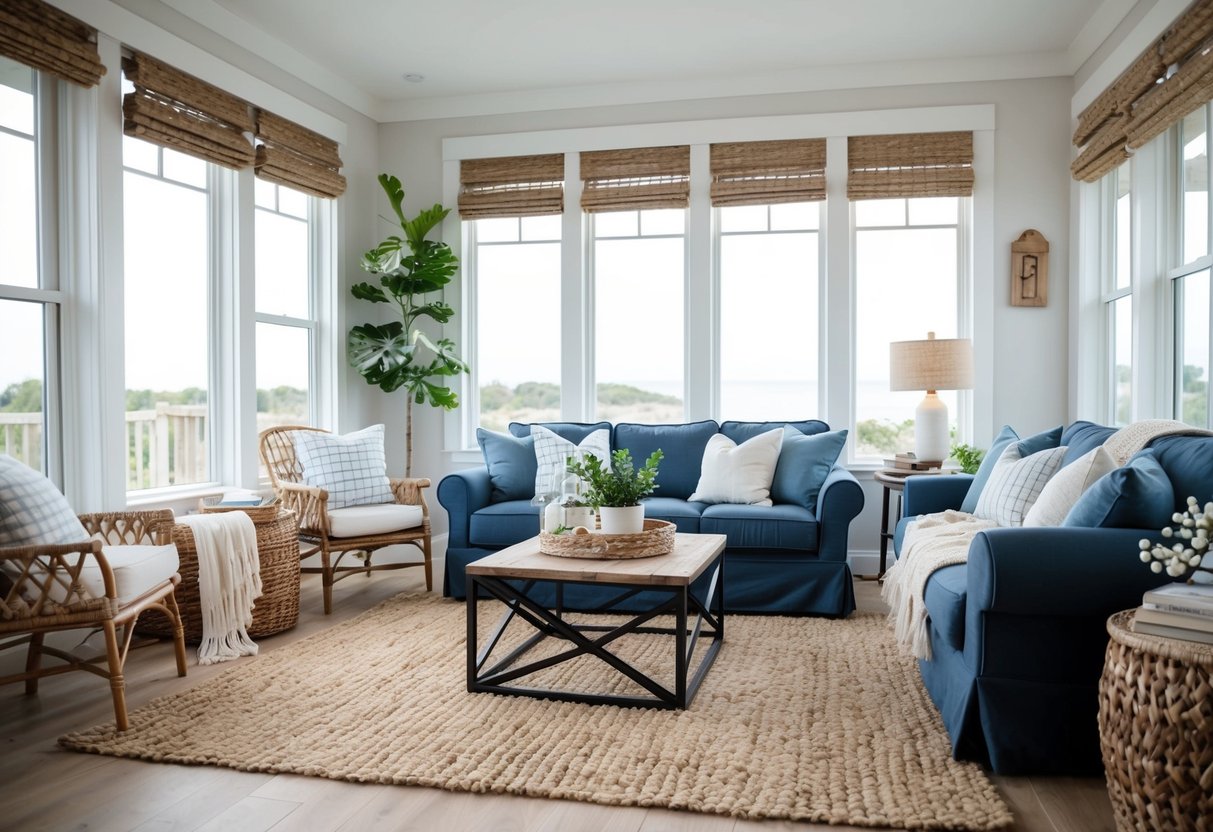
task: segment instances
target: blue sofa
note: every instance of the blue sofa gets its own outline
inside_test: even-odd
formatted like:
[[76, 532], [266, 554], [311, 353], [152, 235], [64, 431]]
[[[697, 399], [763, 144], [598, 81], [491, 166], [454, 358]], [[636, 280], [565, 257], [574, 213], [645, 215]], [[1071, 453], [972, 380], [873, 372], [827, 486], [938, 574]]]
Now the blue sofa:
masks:
[[[824, 481], [814, 499], [803, 504], [783, 503], [770, 506], [715, 504], [688, 501], [698, 482], [704, 450], [710, 437], [720, 431], [739, 443], [766, 430], [788, 424], [807, 437], [829, 431], [825, 422], [812, 421], [784, 423], [701, 422], [673, 425], [551, 423], [545, 426], [576, 444], [596, 428], [611, 428], [611, 449], [627, 448], [635, 460], [644, 460], [659, 447], [664, 453], [657, 480], [657, 494], [645, 499], [646, 517], [672, 521], [680, 532], [725, 534], [729, 538], [725, 555], [725, 604], [727, 612], [846, 617], [856, 607], [847, 554], [849, 524], [863, 507], [863, 493], [856, 479], [830, 457], [821, 470]], [[465, 596], [465, 567], [470, 562], [538, 534], [538, 511], [527, 498], [492, 501], [493, 487], [487, 466], [453, 472], [440, 482], [436, 497], [449, 514], [450, 528], [445, 562], [444, 595], [460, 599]], [[602, 591], [578, 587], [566, 592], [565, 601], [569, 607], [591, 608], [602, 602]], [[516, 437], [530, 436], [530, 425], [512, 424], [509, 431]]]
[[[933, 658], [920, 662], [921, 676], [949, 731], [955, 758], [981, 761], [1000, 774], [1082, 774], [1102, 771], [1097, 729], [1097, 687], [1108, 639], [1105, 623], [1111, 613], [1139, 606], [1144, 592], [1171, 580], [1155, 574], [1139, 560], [1138, 540], [1159, 538], [1159, 528], [1002, 527], [979, 532], [971, 543], [967, 563], [936, 570], [925, 586]], [[1175, 511], [1180, 510], [1190, 495], [1206, 500], [1213, 498], [1213, 438], [1205, 436], [1164, 436], [1147, 446], [1170, 480]], [[909, 477], [904, 490], [904, 516], [897, 528], [894, 548], [900, 553], [906, 527], [916, 516], [961, 507], [973, 476]], [[1060, 434], [1067, 464], [1102, 443], [1115, 429], [1078, 421]]]

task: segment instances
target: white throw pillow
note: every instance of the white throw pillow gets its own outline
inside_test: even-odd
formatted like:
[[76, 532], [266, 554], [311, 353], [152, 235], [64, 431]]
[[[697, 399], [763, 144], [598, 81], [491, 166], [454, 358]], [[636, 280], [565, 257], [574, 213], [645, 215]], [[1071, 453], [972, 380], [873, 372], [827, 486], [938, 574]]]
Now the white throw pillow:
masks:
[[[562, 477], [568, 457], [582, 458], [587, 454], [592, 454], [609, 466], [611, 456], [610, 439], [610, 431], [605, 428], [592, 431], [579, 445], [567, 440], [542, 425], [533, 424], [531, 428], [537, 465], [535, 488], [534, 494], [539, 494], [554, 466], [559, 466]], [[553, 489], [558, 488], [561, 482], [558, 478], [556, 482], [550, 484]]]
[[1059, 468], [1065, 452], [1065, 446], [1043, 450], [1025, 458], [1021, 457], [1018, 443], [1008, 446], [996, 463], [987, 482], [980, 495], [974, 514], [979, 518], [991, 520], [1002, 526], [1020, 526], [1050, 478]]
[[1116, 462], [1101, 445], [1059, 470], [1047, 483], [1024, 518], [1023, 523], [1024, 527], [1049, 526], [1059, 526], [1082, 494], [1097, 480], [1117, 467]]
[[387, 472], [384, 445], [384, 425], [378, 424], [344, 436], [314, 431], [296, 431], [292, 433], [297, 457], [302, 468], [305, 485], [323, 488], [328, 492], [327, 508], [335, 509], [347, 506], [395, 502]]
[[689, 500], [701, 502], [764, 505], [771, 506], [770, 491], [783, 440], [783, 427], [762, 433], [738, 445], [726, 435], [718, 433], [710, 438], [704, 451], [699, 482]]

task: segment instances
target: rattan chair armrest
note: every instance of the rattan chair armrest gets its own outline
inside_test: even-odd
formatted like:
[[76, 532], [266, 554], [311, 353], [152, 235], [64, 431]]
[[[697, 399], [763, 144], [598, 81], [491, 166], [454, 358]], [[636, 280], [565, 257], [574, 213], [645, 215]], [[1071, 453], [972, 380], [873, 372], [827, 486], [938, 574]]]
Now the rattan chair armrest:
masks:
[[149, 510], [131, 510], [118, 512], [92, 513], [79, 515], [80, 521], [90, 535], [101, 535], [107, 544], [135, 544], [144, 543], [149, 539], [158, 545], [164, 545], [172, 542], [172, 528], [175, 521], [172, 509], [153, 509]]
[[328, 492], [324, 489], [314, 486], [279, 481], [275, 489], [284, 507], [296, 512], [299, 528], [312, 530], [327, 536], [329, 528], [327, 513]]
[[[17, 547], [0, 547], [0, 560], [16, 560], [29, 562], [38, 559], [44, 566], [49, 564], [52, 579], [62, 584], [57, 573], [81, 565], [81, 560], [90, 557], [96, 561], [101, 572], [107, 598], [117, 600], [116, 583], [112, 569], [102, 551], [103, 543], [96, 538], [64, 544], [40, 544]], [[10, 573], [15, 593], [21, 593], [23, 582], [33, 580], [32, 576], [13, 577]], [[44, 578], [41, 585], [34, 583], [40, 594], [44, 594], [49, 586]], [[81, 559], [64, 559], [71, 555], [80, 555]]]
[[391, 478], [390, 483], [397, 504], [408, 505], [419, 505], [423, 510], [423, 516], [428, 519], [429, 515], [429, 507], [422, 490], [431, 486], [431, 480], [427, 478]]

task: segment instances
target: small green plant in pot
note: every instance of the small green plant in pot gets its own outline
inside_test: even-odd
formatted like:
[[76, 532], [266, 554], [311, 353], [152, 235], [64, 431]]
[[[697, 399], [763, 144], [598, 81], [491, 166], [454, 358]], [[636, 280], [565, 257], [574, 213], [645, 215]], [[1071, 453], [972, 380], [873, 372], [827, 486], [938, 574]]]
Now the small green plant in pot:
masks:
[[952, 444], [950, 451], [950, 458], [954, 459], [961, 467], [962, 472], [968, 474], [975, 474], [978, 470], [984, 456], [984, 452], [969, 444]]
[[660, 448], [652, 453], [641, 468], [636, 469], [628, 449], [617, 449], [607, 463], [592, 454], [587, 454], [583, 461], [569, 465], [568, 470], [582, 479], [587, 484], [584, 500], [599, 510], [603, 533], [614, 534], [638, 533], [643, 530], [644, 509], [640, 500], [659, 487], [656, 482], [659, 462], [664, 458]]

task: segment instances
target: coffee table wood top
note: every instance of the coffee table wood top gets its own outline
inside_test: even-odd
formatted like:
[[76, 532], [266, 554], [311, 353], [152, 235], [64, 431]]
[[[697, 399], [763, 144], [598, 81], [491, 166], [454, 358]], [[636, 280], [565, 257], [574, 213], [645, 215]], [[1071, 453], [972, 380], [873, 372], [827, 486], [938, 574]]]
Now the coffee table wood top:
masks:
[[723, 550], [727, 539], [725, 535], [678, 533], [675, 537], [675, 547], [671, 553], [647, 558], [600, 560], [561, 558], [540, 553], [538, 536], [525, 541], [466, 565], [466, 574], [510, 578], [587, 582], [618, 583], [661, 586], [687, 586], [701, 575]]

